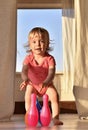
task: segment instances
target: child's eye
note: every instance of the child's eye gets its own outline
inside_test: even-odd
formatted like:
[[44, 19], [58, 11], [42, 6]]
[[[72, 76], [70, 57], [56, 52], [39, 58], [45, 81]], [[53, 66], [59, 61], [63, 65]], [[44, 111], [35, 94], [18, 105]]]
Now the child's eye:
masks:
[[37, 41], [33, 41], [34, 45], [36, 42]]
[[40, 42], [44, 43], [44, 40], [40, 40]]

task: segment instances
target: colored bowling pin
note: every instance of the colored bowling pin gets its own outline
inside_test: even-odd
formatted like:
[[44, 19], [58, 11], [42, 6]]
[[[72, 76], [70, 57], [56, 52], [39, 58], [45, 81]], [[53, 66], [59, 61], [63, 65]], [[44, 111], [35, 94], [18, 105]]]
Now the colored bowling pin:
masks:
[[36, 103], [36, 104], [39, 114], [42, 108], [37, 98]]
[[43, 97], [43, 106], [41, 110], [40, 117], [41, 124], [44, 126], [48, 126], [51, 120], [51, 114], [50, 109], [48, 103], [48, 95], [46, 93]]
[[38, 122], [38, 110], [36, 106], [36, 94], [33, 93], [31, 96], [31, 103], [30, 110], [26, 113], [25, 118], [25, 122], [27, 126], [36, 126]]
[[40, 118], [40, 114], [42, 107], [39, 102], [37, 98], [36, 102], [37, 110], [38, 108], [39, 120], [39, 121], [41, 125]]

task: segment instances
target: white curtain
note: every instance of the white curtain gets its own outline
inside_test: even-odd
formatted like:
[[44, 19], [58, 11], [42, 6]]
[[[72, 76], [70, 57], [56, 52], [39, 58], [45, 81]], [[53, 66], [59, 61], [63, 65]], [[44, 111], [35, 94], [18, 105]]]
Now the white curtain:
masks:
[[88, 12], [87, 14], [88, 8], [88, 0], [75, 0], [75, 17], [76, 33], [76, 43], [75, 50], [76, 48], [75, 53], [75, 67], [74, 71], [75, 69], [74, 78], [74, 93], [76, 101], [76, 104], [79, 116], [81, 117], [82, 116], [88, 117]]
[[76, 39], [77, 37], [76, 42], [76, 50], [75, 54], [76, 52], [75, 57], [75, 85], [77, 86], [88, 87], [88, 12], [87, 14], [88, 7], [87, 9], [88, 5], [88, 1], [86, 0], [76, 0], [75, 3], [75, 9], [76, 25]]
[[88, 6], [88, 0], [63, 0], [63, 15], [62, 19], [63, 35], [63, 43], [64, 61], [64, 77], [63, 81], [64, 85], [61, 87], [63, 88], [65, 93], [67, 92], [68, 95], [73, 89], [75, 99], [76, 101], [77, 110], [80, 117], [83, 116], [88, 117], [88, 70], [87, 72], [88, 68], [88, 12], [87, 14]]
[[4, 0], [0, 1], [0, 119], [5, 118], [7, 118], [11, 116], [14, 111], [14, 92], [15, 70], [15, 60], [16, 44], [16, 0]]
[[[62, 0], [62, 4], [63, 8], [62, 13], [62, 31], [63, 47], [63, 60], [64, 64], [63, 73], [63, 81], [61, 91], [62, 95], [61, 93], [62, 97], [60, 98], [64, 99], [62, 98], [67, 97], [63, 100], [68, 100], [72, 99], [70, 100], [74, 99], [73, 92], [72, 93], [73, 88], [74, 76], [74, 58], [75, 54], [74, 56], [75, 52], [75, 25], [74, 10], [74, 1], [72, 0]], [[64, 94], [64, 97], [63, 96]], [[72, 98], [69, 98], [70, 97]]]

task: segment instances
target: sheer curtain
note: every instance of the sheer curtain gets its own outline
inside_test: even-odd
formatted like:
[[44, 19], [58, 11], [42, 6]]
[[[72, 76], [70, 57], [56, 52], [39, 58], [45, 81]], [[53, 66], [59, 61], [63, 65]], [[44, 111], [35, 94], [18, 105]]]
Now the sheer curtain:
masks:
[[11, 116], [14, 111], [14, 83], [15, 77], [14, 79], [15, 73], [15, 59], [16, 43], [16, 12], [16, 0], [3, 0], [1, 1], [0, 2], [0, 119], [5, 118], [7, 118]]
[[88, 68], [88, 15], [87, 11], [88, 7], [88, 0], [67, 0], [63, 0], [63, 15], [62, 19], [63, 35], [63, 40], [64, 64], [64, 76], [63, 83], [64, 83], [62, 87], [63, 88], [62, 92], [67, 93], [69, 96], [69, 91], [70, 93], [73, 91], [76, 103], [78, 113], [80, 117], [83, 116], [88, 117], [88, 70], [87, 72]]
[[73, 88], [74, 76], [74, 58], [75, 54], [74, 56], [75, 52], [75, 25], [74, 10], [74, 4], [73, 0], [62, 0], [62, 7], [63, 5], [62, 14], [62, 31], [63, 47], [63, 57], [64, 61], [63, 59], [64, 64], [63, 77], [63, 81], [61, 91], [62, 95], [61, 93], [61, 98], [63, 101], [64, 97], [66, 97], [65, 100], [74, 100], [73, 91], [72, 93]]
[[76, 22], [75, 20], [76, 28], [76, 45], [75, 50], [76, 48], [75, 53], [75, 65], [74, 82], [74, 93], [76, 101], [76, 104], [79, 116], [82, 117], [80, 116], [85, 116], [85, 119], [88, 115], [88, 12], [87, 14], [88, 6], [88, 0], [75, 0], [75, 18]]

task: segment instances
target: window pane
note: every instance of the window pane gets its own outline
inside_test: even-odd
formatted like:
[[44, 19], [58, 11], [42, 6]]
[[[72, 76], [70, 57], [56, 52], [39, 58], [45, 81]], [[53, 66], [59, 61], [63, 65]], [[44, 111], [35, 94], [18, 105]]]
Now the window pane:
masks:
[[27, 43], [28, 39], [27, 39], [29, 31], [33, 28], [37, 26], [39, 27], [43, 27], [48, 30], [49, 34], [50, 34], [51, 46], [53, 49], [54, 50], [49, 53], [51, 54], [55, 57], [56, 63], [56, 72], [60, 72], [63, 71], [63, 54], [62, 37], [62, 10], [60, 9], [18, 9], [17, 12], [17, 55], [16, 68], [16, 72], [21, 72], [22, 67], [22, 63], [25, 56], [27, 55], [26, 50], [24, 47], [25, 43]]

